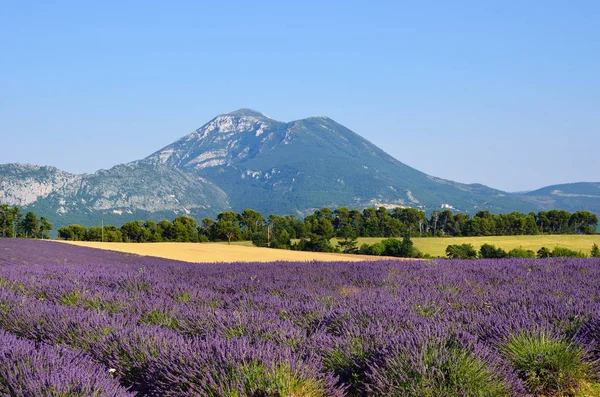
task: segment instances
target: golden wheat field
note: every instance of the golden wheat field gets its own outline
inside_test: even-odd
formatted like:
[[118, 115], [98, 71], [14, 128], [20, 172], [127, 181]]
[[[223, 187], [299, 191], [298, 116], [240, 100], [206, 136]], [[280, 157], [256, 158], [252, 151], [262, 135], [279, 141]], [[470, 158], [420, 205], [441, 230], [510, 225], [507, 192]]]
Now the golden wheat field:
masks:
[[192, 262], [262, 262], [285, 261], [353, 261], [387, 259], [400, 259], [358, 255], [328, 253], [295, 251], [248, 246], [235, 244], [207, 243], [179, 243], [175, 242], [159, 243], [116, 243], [61, 241], [62, 242], [82, 246], [116, 251], [146, 256], [150, 256]]

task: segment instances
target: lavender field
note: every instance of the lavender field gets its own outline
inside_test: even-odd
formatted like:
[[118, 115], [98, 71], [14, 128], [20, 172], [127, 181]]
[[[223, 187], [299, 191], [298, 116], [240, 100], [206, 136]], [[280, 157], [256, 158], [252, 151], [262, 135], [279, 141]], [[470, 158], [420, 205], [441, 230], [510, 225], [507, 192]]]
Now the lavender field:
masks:
[[600, 322], [600, 259], [439, 261], [385, 261], [350, 263], [296, 263], [194, 264], [123, 254], [43, 241], [0, 239], [0, 396], [225, 396], [229, 397], [410, 396], [599, 396]]

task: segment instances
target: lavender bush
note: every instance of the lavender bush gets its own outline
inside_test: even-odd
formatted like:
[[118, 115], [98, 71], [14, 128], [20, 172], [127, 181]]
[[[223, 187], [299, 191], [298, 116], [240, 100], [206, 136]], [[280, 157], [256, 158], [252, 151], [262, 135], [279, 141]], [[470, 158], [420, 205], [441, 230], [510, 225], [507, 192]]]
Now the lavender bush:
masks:
[[[11, 348], [0, 350], [0, 395], [259, 396], [570, 396], [599, 396], [600, 324], [600, 259], [510, 259], [467, 261], [383, 261], [356, 263], [271, 263], [195, 264], [95, 250], [51, 242], [0, 239], [0, 338], [5, 346], [20, 345], [21, 356], [7, 355]], [[33, 390], [18, 395], [14, 390]]]

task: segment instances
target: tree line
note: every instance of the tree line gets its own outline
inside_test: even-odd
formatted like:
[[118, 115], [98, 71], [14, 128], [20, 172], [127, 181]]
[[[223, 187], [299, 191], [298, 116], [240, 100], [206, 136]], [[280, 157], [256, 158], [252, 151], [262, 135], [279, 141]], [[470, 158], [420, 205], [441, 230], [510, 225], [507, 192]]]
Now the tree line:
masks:
[[215, 219], [205, 218], [199, 222], [188, 216], [179, 216], [172, 221], [164, 220], [157, 222], [151, 220], [127, 222], [120, 227], [110, 226], [88, 228], [78, 225], [65, 226], [58, 230], [59, 238], [70, 240], [140, 242], [187, 242], [251, 240], [257, 246], [318, 251], [334, 250], [329, 240], [335, 237], [342, 240], [340, 250], [353, 250], [352, 241], [359, 237], [399, 238], [405, 236], [487, 236], [510, 235], [565, 234], [591, 234], [596, 232], [598, 217], [588, 211], [579, 211], [572, 213], [562, 210], [554, 210], [526, 214], [518, 212], [507, 214], [493, 214], [488, 211], [479, 211], [473, 216], [461, 213], [455, 214], [448, 210], [433, 212], [428, 218], [423, 211], [412, 208], [396, 208], [389, 210], [383, 207], [360, 210], [342, 207], [337, 209], [322, 208], [301, 219], [293, 215], [270, 215], [265, 218], [261, 213], [248, 208], [241, 213], [230, 211], [220, 213]]
[[18, 206], [10, 206], [6, 204], [0, 204], [0, 237], [36, 238], [41, 239], [49, 239], [53, 228], [53, 224], [49, 222], [47, 218], [43, 216], [38, 218], [36, 214], [30, 211], [23, 215]]

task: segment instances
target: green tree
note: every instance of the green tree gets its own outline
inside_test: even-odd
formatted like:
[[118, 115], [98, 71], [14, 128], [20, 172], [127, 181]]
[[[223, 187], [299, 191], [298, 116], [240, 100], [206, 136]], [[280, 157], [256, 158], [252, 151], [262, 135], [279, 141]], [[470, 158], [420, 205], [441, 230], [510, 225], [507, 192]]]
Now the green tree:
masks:
[[598, 216], [588, 211], [577, 211], [570, 216], [569, 223], [569, 232], [576, 234], [591, 234], [595, 233], [598, 225]]
[[47, 218], [42, 216], [40, 219], [39, 234], [38, 238], [45, 239], [50, 239], [50, 232], [53, 228], [53, 224], [49, 222]]
[[501, 248], [498, 248], [493, 245], [489, 244], [485, 243], [487, 244], [483, 244], [480, 248], [479, 255], [480, 258], [491, 259], [504, 258], [508, 256], [507, 252]]
[[420, 257], [421, 255], [420, 251], [413, 246], [413, 242], [411, 241], [410, 236], [406, 235], [402, 240], [391, 238], [385, 239], [381, 241], [384, 247], [383, 255], [390, 256], [398, 257], [411, 258]]
[[549, 222], [549, 227], [553, 234], [564, 234], [568, 233], [569, 222], [572, 215], [568, 212], [563, 210], [552, 210], [548, 211], [546, 215]]
[[477, 259], [477, 252], [471, 244], [463, 244], [459, 245], [457, 244], [455, 245], [449, 245], [446, 250], [446, 254], [449, 258], [454, 259]]
[[176, 231], [173, 224], [167, 220], [161, 220], [157, 225], [156, 235], [160, 237], [159, 241], [169, 242], [176, 240]]
[[38, 237], [40, 230], [40, 223], [37, 217], [34, 212], [28, 211], [25, 216], [20, 223], [19, 228], [21, 238], [22, 237], [30, 238], [34, 238]]
[[291, 239], [289, 234], [287, 230], [286, 229], [282, 229], [277, 235], [273, 234], [270, 239], [269, 247], [274, 248], [289, 249], [291, 246]]
[[600, 257], [600, 249], [597, 244], [594, 243], [592, 247], [590, 256], [593, 257]]
[[341, 252], [349, 254], [354, 254], [358, 253], [358, 249], [357, 244], [358, 242], [356, 237], [352, 236], [351, 237], [347, 237], [344, 239], [338, 242], [338, 245]]
[[0, 235], [3, 237], [16, 237], [16, 227], [21, 217], [20, 209], [16, 206], [11, 207], [6, 204], [0, 204]]
[[265, 219], [261, 213], [248, 208], [241, 213], [240, 218], [240, 226], [243, 231], [243, 237], [246, 239], [251, 239], [256, 233], [263, 232], [266, 227], [265, 223]]
[[335, 250], [331, 244], [329, 239], [322, 236], [314, 233], [310, 233], [307, 237], [302, 238], [293, 248], [303, 251], [322, 252], [334, 252]]
[[120, 227], [123, 238], [126, 242], [140, 242], [138, 243], [146, 242], [150, 239], [151, 235], [149, 231], [145, 228], [144, 221], [140, 220], [136, 221], [127, 222]]
[[83, 226], [76, 224], [61, 227], [58, 231], [58, 238], [71, 241], [86, 241], [87, 228]]
[[334, 219], [333, 224], [335, 231], [335, 236], [343, 238], [348, 238], [352, 236], [357, 236], [357, 232], [353, 228], [351, 222], [350, 215], [350, 211], [345, 207], [341, 207], [334, 211], [335, 218]]
[[197, 221], [193, 218], [188, 216], [179, 216], [173, 220], [173, 224], [174, 240], [180, 242], [198, 242], [199, 238], [197, 229], [198, 225]]
[[535, 214], [532, 212], [525, 217], [523, 218], [522, 227], [522, 234], [527, 235], [538, 235], [540, 232], [537, 223], [536, 224]]
[[540, 211], [536, 216], [536, 221], [540, 234], [550, 234], [551, 230], [549, 226], [550, 222], [547, 215], [547, 212], [544, 211]]
[[241, 238], [242, 234], [237, 214], [234, 212], [230, 211], [221, 213], [217, 216], [217, 222], [213, 226], [214, 234], [217, 239], [226, 240], [230, 243], [232, 241], [236, 241]]

